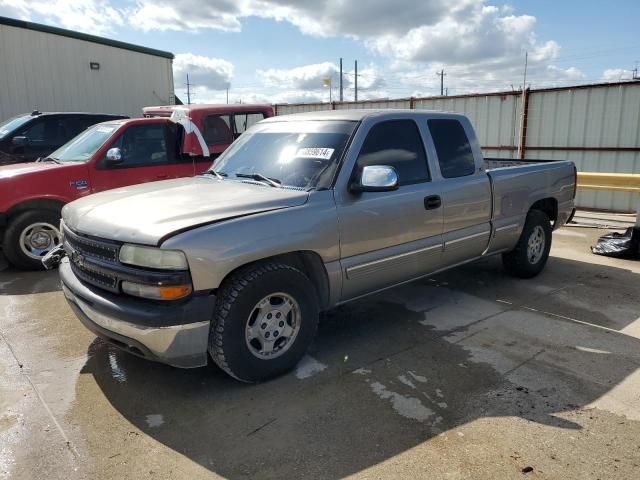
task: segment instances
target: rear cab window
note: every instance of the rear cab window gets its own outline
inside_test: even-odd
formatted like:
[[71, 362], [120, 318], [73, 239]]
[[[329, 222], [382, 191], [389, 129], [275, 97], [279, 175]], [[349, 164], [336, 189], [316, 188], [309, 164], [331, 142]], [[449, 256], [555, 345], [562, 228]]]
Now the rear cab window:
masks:
[[230, 114], [215, 114], [205, 116], [202, 123], [203, 131], [202, 130], [203, 137], [207, 145], [221, 145], [230, 144], [234, 141], [232, 117]]
[[444, 178], [456, 178], [471, 175], [475, 173], [475, 159], [467, 136], [463, 126], [458, 120], [452, 119], [431, 119], [427, 121], [434, 144], [441, 173]]
[[264, 113], [260, 112], [252, 113], [247, 112], [247, 113], [234, 113], [235, 134], [236, 138], [245, 131], [252, 126], [265, 118]]
[[427, 163], [427, 159], [422, 138], [417, 125], [413, 120], [391, 120], [378, 123], [371, 128], [366, 137], [359, 154], [356, 165], [357, 173], [360, 173], [365, 166], [382, 165], [394, 167], [398, 176], [398, 182], [399, 186], [431, 181], [431, 178]]

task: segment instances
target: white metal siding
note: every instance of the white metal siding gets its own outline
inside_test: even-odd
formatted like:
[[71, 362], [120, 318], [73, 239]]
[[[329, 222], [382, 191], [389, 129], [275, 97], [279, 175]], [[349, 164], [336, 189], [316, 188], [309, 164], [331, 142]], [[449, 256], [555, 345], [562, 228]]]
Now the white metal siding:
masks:
[[[529, 99], [527, 141], [527, 147], [560, 147], [599, 148], [640, 147], [640, 82], [620, 85], [541, 92], [532, 92]], [[560, 149], [543, 151], [527, 150], [526, 158], [535, 159], [567, 159], [574, 162], [580, 172], [640, 173], [640, 152], [568, 151]], [[589, 190], [578, 190], [576, 203], [582, 207], [622, 211], [635, 211], [638, 206], [638, 197], [632, 193]]]
[[[4, 25], [0, 25], [0, 120], [37, 109], [41, 111], [82, 111], [140, 116], [143, 106], [174, 103], [172, 64], [171, 59], [43, 32]], [[100, 70], [90, 70], [89, 62], [99, 62]]]

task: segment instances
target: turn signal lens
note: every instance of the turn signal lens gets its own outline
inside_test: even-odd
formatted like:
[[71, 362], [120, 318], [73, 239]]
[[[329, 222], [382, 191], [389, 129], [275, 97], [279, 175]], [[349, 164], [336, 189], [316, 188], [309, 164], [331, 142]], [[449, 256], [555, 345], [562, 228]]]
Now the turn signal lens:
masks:
[[182, 298], [190, 294], [192, 290], [191, 285], [182, 285], [180, 286], [175, 286], [159, 287], [159, 292], [162, 299], [167, 300], [172, 300]]
[[124, 281], [122, 283], [122, 289], [124, 293], [135, 296], [152, 299], [161, 300], [174, 300], [186, 297], [192, 292], [192, 286], [189, 284], [184, 285], [162, 286], [147, 285]]

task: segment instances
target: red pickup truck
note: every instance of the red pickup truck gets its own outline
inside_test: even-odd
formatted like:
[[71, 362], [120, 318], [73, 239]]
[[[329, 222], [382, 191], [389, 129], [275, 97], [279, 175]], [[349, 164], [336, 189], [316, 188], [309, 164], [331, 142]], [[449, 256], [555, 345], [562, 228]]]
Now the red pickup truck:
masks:
[[247, 128], [258, 121], [274, 115], [270, 105], [201, 105], [149, 107], [144, 109], [145, 118], [108, 121], [92, 126], [39, 162], [0, 166], [0, 232], [3, 252], [8, 261], [16, 267], [26, 269], [42, 269], [41, 258], [61, 241], [58, 227], [62, 205], [79, 198], [100, 191], [141, 183], [202, 174], [211, 164], [213, 159], [221, 153]]

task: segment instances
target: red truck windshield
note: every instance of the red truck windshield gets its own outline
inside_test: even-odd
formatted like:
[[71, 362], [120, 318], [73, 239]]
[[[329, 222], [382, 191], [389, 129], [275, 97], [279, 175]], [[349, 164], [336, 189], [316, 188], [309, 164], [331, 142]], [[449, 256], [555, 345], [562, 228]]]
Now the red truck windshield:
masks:
[[50, 157], [63, 162], [85, 162], [92, 158], [95, 153], [110, 137], [119, 125], [115, 124], [98, 124], [88, 129], [60, 148], [52, 153]]

